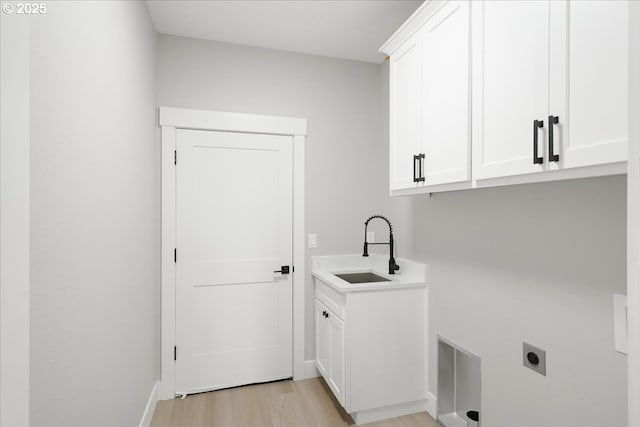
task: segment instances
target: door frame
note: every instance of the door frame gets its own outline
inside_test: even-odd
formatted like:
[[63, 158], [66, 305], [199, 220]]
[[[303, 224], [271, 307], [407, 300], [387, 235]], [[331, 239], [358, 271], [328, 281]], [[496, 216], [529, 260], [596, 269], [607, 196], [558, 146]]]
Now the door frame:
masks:
[[293, 335], [293, 380], [305, 379], [304, 349], [305, 329], [305, 198], [305, 148], [307, 129], [307, 119], [297, 118], [201, 110], [167, 107], [159, 107], [159, 125], [161, 129], [161, 305], [161, 342], [159, 399], [175, 398], [175, 364], [174, 359], [176, 307], [176, 264], [174, 260], [174, 250], [176, 246], [176, 173], [175, 165], [176, 129], [189, 129], [249, 133], [285, 135], [293, 136], [293, 265], [296, 267], [292, 273], [293, 309], [292, 317]]

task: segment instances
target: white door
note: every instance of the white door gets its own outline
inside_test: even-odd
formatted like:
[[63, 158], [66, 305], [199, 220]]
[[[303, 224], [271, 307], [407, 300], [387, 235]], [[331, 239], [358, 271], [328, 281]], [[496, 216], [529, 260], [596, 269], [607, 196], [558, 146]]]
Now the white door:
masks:
[[[473, 81], [472, 85], [474, 106], [473, 133], [473, 176], [480, 179], [539, 172], [545, 169], [546, 161], [544, 157], [547, 126], [549, 79], [549, 2], [533, 0], [524, 1], [484, 1], [472, 2]], [[536, 148], [540, 163], [533, 163], [535, 138], [539, 139]], [[542, 121], [544, 127], [534, 128], [534, 120]]]
[[177, 278], [176, 286], [176, 394], [182, 394], [292, 377], [292, 276], [275, 272], [283, 266], [291, 266], [292, 254], [292, 137], [283, 136], [190, 130], [177, 130], [176, 135], [177, 148], [176, 203]]
[[552, 1], [551, 6], [551, 68], [550, 115], [556, 116], [558, 122], [554, 127], [554, 153], [559, 157], [557, 162], [550, 162], [550, 169], [579, 167], [627, 160], [628, 120], [628, 11], [629, 5], [627, 1]]
[[416, 169], [420, 161], [414, 161], [414, 156], [419, 155], [421, 151], [421, 101], [421, 66], [419, 42], [419, 35], [415, 34], [405, 44], [392, 54], [390, 61], [390, 190], [414, 188], [421, 184], [416, 182], [414, 178], [421, 175]]
[[449, 1], [428, 21], [423, 30], [422, 48], [423, 90], [422, 112], [423, 122], [423, 150], [426, 156], [424, 170], [425, 186], [465, 181], [469, 179], [469, 165], [470, 137], [469, 120], [470, 112], [469, 75], [469, 3], [465, 1]]

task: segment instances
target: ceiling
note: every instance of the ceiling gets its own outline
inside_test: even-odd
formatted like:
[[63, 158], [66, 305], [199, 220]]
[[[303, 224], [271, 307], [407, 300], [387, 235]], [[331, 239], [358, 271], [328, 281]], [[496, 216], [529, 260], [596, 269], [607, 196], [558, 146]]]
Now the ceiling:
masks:
[[377, 63], [383, 62], [385, 55], [378, 52], [379, 48], [394, 32], [420, 5], [423, 1], [395, 0], [386, 1], [380, 0], [237, 0], [233, 1], [207, 0], [194, 1], [184, 0], [151, 0], [147, 2], [154, 25], [159, 33], [239, 44]]

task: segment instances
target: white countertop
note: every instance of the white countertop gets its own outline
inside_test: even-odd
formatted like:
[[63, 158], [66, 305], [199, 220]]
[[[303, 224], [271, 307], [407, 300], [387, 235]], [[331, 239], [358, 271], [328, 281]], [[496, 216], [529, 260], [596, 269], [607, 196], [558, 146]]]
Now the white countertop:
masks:
[[[400, 268], [394, 275], [388, 274], [388, 255], [372, 254], [368, 257], [357, 255], [313, 256], [311, 270], [313, 276], [341, 293], [375, 290], [391, 290], [405, 288], [423, 287], [427, 285], [427, 265], [397, 257], [396, 261]], [[339, 278], [334, 274], [353, 273], [360, 272], [371, 272], [390, 280], [392, 282], [376, 282], [351, 284]]]

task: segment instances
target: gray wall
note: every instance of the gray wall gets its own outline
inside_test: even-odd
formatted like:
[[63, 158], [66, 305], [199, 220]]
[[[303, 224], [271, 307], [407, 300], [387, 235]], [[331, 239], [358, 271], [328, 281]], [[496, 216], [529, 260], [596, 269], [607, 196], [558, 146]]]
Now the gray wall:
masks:
[[[611, 177], [445, 193], [413, 199], [414, 256], [430, 265], [430, 367], [431, 391], [437, 392], [436, 334], [440, 334], [482, 358], [482, 402], [481, 415], [484, 425], [493, 427], [546, 426], [626, 426], [626, 356], [614, 351], [612, 300], [613, 293], [625, 294], [626, 258], [626, 177]], [[547, 377], [522, 367], [522, 344], [523, 340], [547, 351]]]
[[[387, 214], [394, 224], [394, 232], [398, 245], [398, 256], [406, 256], [410, 245], [407, 212], [401, 208], [409, 201], [388, 198], [388, 148], [383, 127], [387, 111], [382, 109], [381, 83], [378, 65], [374, 64], [191, 39], [160, 35], [158, 39], [157, 62], [157, 97], [159, 106], [167, 106], [308, 118], [308, 131], [306, 161], [306, 230], [318, 234], [318, 249], [307, 249], [307, 255], [357, 253], [362, 250], [364, 220], [373, 213]], [[306, 359], [314, 359], [313, 324], [313, 290], [310, 275], [306, 284]], [[387, 232], [381, 225], [371, 223], [379, 241], [386, 241]]]
[[47, 14], [32, 18], [31, 60], [31, 424], [53, 426], [130, 426], [138, 424], [152, 388], [158, 376], [159, 325], [159, 159], [155, 134], [154, 54], [155, 34], [144, 2], [47, 2]]
[[0, 19], [0, 219], [0, 426], [5, 427], [29, 425], [29, 230], [29, 153], [30, 149], [29, 108], [29, 23], [22, 15], [2, 13]]

